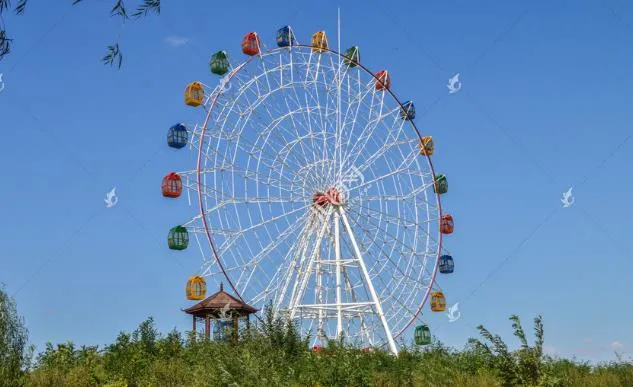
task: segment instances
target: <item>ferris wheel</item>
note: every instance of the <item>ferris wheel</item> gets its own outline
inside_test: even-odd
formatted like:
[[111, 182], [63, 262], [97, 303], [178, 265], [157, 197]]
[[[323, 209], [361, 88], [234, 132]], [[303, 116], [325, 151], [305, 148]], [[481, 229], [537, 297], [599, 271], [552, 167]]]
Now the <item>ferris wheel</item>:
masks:
[[[363, 346], [385, 347], [397, 354], [396, 339], [421, 318], [422, 307], [430, 300], [432, 311], [445, 311], [446, 300], [436, 281], [436, 272], [453, 273], [454, 261], [442, 248], [442, 235], [453, 233], [453, 217], [441, 211], [440, 196], [448, 191], [447, 177], [435, 173], [430, 157], [434, 151], [432, 136], [423, 136], [414, 123], [415, 107], [412, 101], [401, 102], [392, 91], [389, 71], [371, 72], [361, 64], [359, 48], [355, 46], [343, 52], [330, 48], [324, 31], [313, 34], [310, 44], [300, 44], [289, 25], [277, 31], [277, 47], [267, 49], [254, 31], [243, 37], [242, 52], [249, 56], [240, 64], [232, 64], [226, 51], [215, 52], [210, 61], [210, 72], [223, 78], [214, 88], [200, 81], [190, 83], [185, 90], [185, 102], [204, 113], [197, 124], [175, 124], [167, 133], [170, 147], [197, 150], [197, 162], [194, 169], [166, 175], [162, 187], [164, 197], [179, 197], [185, 188], [193, 193], [197, 215], [169, 231], [169, 247], [178, 251], [188, 247], [190, 238], [196, 242], [203, 260], [200, 273], [189, 280], [188, 299], [204, 299], [204, 277], [225, 283], [236, 296], [258, 309], [270, 305], [276, 315], [293, 319], [304, 334], [310, 332], [320, 346], [330, 339], [343, 337], [347, 342]], [[430, 330], [425, 323], [415, 329], [416, 344], [430, 343]]]

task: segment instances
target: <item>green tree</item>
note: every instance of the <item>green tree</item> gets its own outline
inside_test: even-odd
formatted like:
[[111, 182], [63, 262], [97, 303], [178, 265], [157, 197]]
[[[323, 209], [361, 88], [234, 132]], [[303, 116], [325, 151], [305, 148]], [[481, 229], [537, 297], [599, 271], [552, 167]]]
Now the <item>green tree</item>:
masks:
[[24, 320], [18, 315], [15, 302], [4, 290], [4, 286], [0, 286], [0, 385], [13, 386], [21, 385], [24, 374], [29, 368], [33, 348], [28, 345], [28, 332], [24, 324]]

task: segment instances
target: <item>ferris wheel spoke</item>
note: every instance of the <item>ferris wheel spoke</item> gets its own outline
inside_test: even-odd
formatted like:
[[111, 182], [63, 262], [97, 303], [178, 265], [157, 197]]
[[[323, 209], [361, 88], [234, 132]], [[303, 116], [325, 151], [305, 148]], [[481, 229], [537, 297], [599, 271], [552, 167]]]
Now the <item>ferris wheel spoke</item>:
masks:
[[297, 288], [293, 289], [293, 293], [290, 302], [290, 319], [293, 320], [296, 313], [298, 304], [303, 298], [308, 281], [318, 253], [320, 249], [320, 246], [327, 228], [329, 219], [332, 213], [332, 209], [328, 209], [318, 235], [315, 240], [315, 247], [306, 264], [306, 269], [302, 272], [298, 273], [296, 284], [298, 284], [300, 277], [301, 285]]
[[[255, 150], [260, 152], [258, 160], [266, 160], [270, 162], [270, 164], [265, 162], [263, 164], [271, 170], [275, 169], [274, 165], [275, 159], [267, 159], [266, 157], [262, 157], [264, 153], [264, 148], [255, 149], [253, 152], [253, 149], [239, 148], [246, 152], [250, 155], [256, 155]], [[217, 156], [221, 156], [223, 164], [219, 164], [221, 165], [232, 164], [226, 156], [211, 151], [203, 154], [204, 158], [212, 162], [217, 163]], [[213, 167], [212, 170], [218, 170], [222, 172], [240, 172], [240, 168], [227, 168], [221, 169], [221, 167]], [[285, 189], [281, 183], [284, 177], [286, 179], [285, 184], [288, 185], [291, 181], [288, 177], [280, 175], [278, 187], [280, 189]], [[259, 176], [259, 171], [254, 171], [250, 170], [243, 173], [254, 174]], [[272, 154], [269, 156], [274, 157], [279, 156]], [[244, 175], [245, 178], [249, 176]]]
[[[405, 233], [408, 227], [406, 225], [402, 225], [400, 221], [390, 218], [384, 214], [392, 215], [386, 212], [387, 206], [385, 206], [385, 211], [381, 211], [373, 214], [368, 212], [362, 213], [359, 212], [356, 218], [364, 222], [364, 223], [374, 225], [376, 230], [381, 230], [381, 233], [375, 232], [373, 239], [370, 237], [372, 243], [376, 243], [379, 233], [384, 239], [383, 245], [388, 242], [386, 238], [385, 230], [388, 230], [394, 226], [397, 227], [397, 231], [400, 232], [400, 228], [403, 228]], [[396, 244], [392, 244], [392, 250], [389, 254], [395, 253]], [[377, 223], [373, 224], [368, 220], [375, 219]], [[395, 240], [400, 236], [396, 235], [391, 237]], [[401, 215], [398, 206], [396, 214]], [[350, 207], [350, 213], [354, 213], [354, 209]], [[383, 264], [383, 267], [378, 269], [378, 272], [385, 268]], [[378, 215], [377, 219], [372, 215]], [[364, 231], [368, 227], [362, 227]]]
[[[410, 193], [405, 195], [386, 195], [368, 196], [361, 198], [350, 200], [350, 207], [357, 207], [380, 213], [387, 215], [387, 213], [381, 211], [363, 204], [363, 203], [380, 202], [378, 203], [393, 202], [398, 203], [408, 199], [415, 199], [415, 203], [411, 206], [416, 209], [419, 206], [430, 204], [425, 201], [419, 195], [427, 190], [429, 188], [421, 186]], [[423, 220], [410, 220], [411, 224], [415, 224], [417, 225], [432, 222], [437, 222], [439, 218], [439, 210], [432, 204], [433, 208], [427, 209], [428, 212], [437, 211], [438, 217], [430, 218]], [[399, 219], [403, 218], [399, 215], [393, 219]]]
[[[273, 252], [283, 243], [286, 241], [289, 236], [295, 235], [295, 233], [302, 225], [301, 219], [299, 219], [291, 226], [279, 234], [277, 238], [271, 240], [269, 244], [261, 249], [260, 252], [253, 256], [249, 262], [243, 266], [243, 270], [237, 281], [237, 285], [242, 287], [242, 292], [248, 287], [251, 279], [259, 267], [261, 269], [260, 265], [264, 258], [268, 257]], [[242, 280], [245, 275], [250, 269], [250, 273], [244, 283]], [[271, 283], [273, 278], [271, 276], [269, 283]], [[281, 268], [282, 263], [278, 264]], [[259, 271], [263, 273], [263, 269]]]
[[[367, 124], [372, 118], [374, 115], [374, 103], [376, 99], [376, 91], [371, 81], [364, 86], [366, 91], [358, 101], [357, 112], [362, 105], [370, 110], [361, 119], [365, 120], [366, 124], [356, 138], [367, 139], [371, 138], [367, 134], [366, 130], [374, 128]], [[353, 122], [352, 133], [354, 132], [354, 126], [357, 122], [358, 113], [357, 113]], [[371, 99], [368, 104], [363, 102], [368, 95], [371, 95]], [[348, 152], [348, 154], [354, 154], [354, 149]], [[359, 98], [361, 95], [359, 92]]]
[[[247, 98], [247, 103], [246, 107], [240, 110], [248, 112], [249, 116], [253, 114], [256, 110], [257, 106], [266, 100], [270, 99], [269, 97], [275, 93], [283, 92], [283, 88], [279, 88], [274, 90], [270, 90], [267, 94], [262, 96], [260, 95], [257, 96], [257, 103], [250, 102]], [[266, 106], [265, 111], [267, 112], [269, 117], [274, 120], [274, 116]], [[256, 116], [263, 126], [266, 127], [265, 121], [261, 119], [260, 115], [256, 115]], [[290, 111], [288, 115], [293, 121], [294, 119], [292, 114], [297, 112]], [[233, 99], [233, 104], [234, 104], [237, 99]], [[277, 119], [282, 119], [285, 117], [280, 117]], [[245, 125], [248, 120], [244, 120]], [[289, 132], [290, 136], [294, 133]], [[258, 79], [254, 78], [254, 82]], [[274, 128], [277, 128], [276, 124]], [[283, 126], [280, 128], [283, 129]], [[279, 109], [280, 111], [283, 109]]]
[[265, 247], [260, 243], [261, 248], [259, 252], [251, 258], [251, 262], [246, 266], [255, 266], [268, 254], [289, 236], [300, 228], [303, 223], [303, 219], [307, 217], [305, 214], [300, 217], [292, 224], [283, 231], [274, 237], [269, 237], [270, 243]]
[[[372, 112], [376, 109], [376, 115], [372, 114], [368, 115], [367, 123], [360, 133], [358, 137], [364, 139], [361, 146], [356, 142], [353, 148], [346, 154], [355, 156], [355, 159], [349, 163], [353, 165], [357, 163], [359, 157], [367, 152], [361, 152], [360, 149], [364, 149], [370, 140], [375, 141], [374, 131], [382, 124], [385, 130], [386, 136], [384, 136], [385, 140], [385, 144], [378, 146], [379, 150], [385, 148], [389, 148], [387, 142], [391, 137], [396, 141], [402, 134], [402, 130], [404, 126], [405, 120], [400, 119], [400, 107], [398, 106], [383, 113], [384, 107], [384, 93], [378, 98], [376, 98], [376, 90], [372, 87], [371, 99], [369, 108]], [[359, 100], [358, 109], [362, 104], [366, 104], [365, 97]], [[385, 124], [389, 117], [392, 122], [391, 126]], [[365, 96], [368, 94], [366, 91]], [[395, 127], [398, 129], [393, 130]]]
[[[302, 116], [306, 121], [307, 125], [310, 130], [304, 135], [306, 139], [310, 139], [311, 144], [312, 154], [308, 155], [304, 148], [304, 143], [301, 144], [302, 148], [301, 148], [304, 153], [304, 158], [307, 162], [309, 160], [314, 161], [319, 160], [319, 149], [318, 144], [315, 144], [315, 134], [311, 122], [309, 122], [310, 118], [310, 114], [306, 114]], [[289, 109], [290, 109], [289, 100], [290, 99], [298, 106], [300, 110], [308, 112], [307, 105], [306, 105], [305, 109], [302, 103], [302, 99], [297, 92], [297, 88], [292, 88], [294, 96], [292, 95], [287, 99], [284, 92], [284, 98]], [[293, 125], [297, 136], [300, 136], [300, 131], [297, 124], [293, 122]], [[326, 115], [327, 113], [327, 106], [326, 108]], [[328, 136], [325, 133], [324, 136]]]
[[[399, 108], [395, 108], [385, 113], [382, 113], [368, 120], [358, 137], [364, 141], [355, 142], [351, 150], [347, 152], [348, 157], [354, 157], [353, 161], [345, 160], [343, 162], [353, 165], [357, 162], [360, 156], [364, 155], [363, 149], [365, 149], [370, 140], [375, 141], [376, 138], [375, 133], [376, 129], [380, 128], [386, 119], [393, 118], [395, 112], [399, 111]], [[384, 151], [385, 149], [389, 149], [389, 140], [393, 140], [395, 146], [399, 142], [403, 142], [403, 140], [399, 140], [404, 122], [405, 121], [398, 122], [400, 127], [398, 133], [391, 133], [389, 130], [384, 137], [385, 139], [385, 143], [378, 146], [378, 151]], [[373, 154], [369, 159], [376, 158]], [[380, 106], [380, 110], [382, 110], [382, 106]]]
[[[237, 277], [236, 286], [241, 287], [243, 292], [248, 287], [253, 275], [257, 269], [259, 263], [275, 248], [287, 239], [300, 226], [301, 218], [295, 224], [289, 227], [277, 237], [273, 238], [269, 235], [268, 240], [272, 241], [265, 247], [264, 247], [260, 239], [258, 239], [261, 249], [256, 255], [250, 248], [250, 243], [245, 239], [245, 233], [238, 233], [230, 236], [222, 245], [219, 250], [219, 254], [225, 262], [227, 259], [227, 253], [231, 247], [242, 238], [244, 245], [248, 247], [252, 257], [250, 261], [246, 261], [241, 255], [237, 257], [233, 256], [233, 261], [237, 264], [231, 265], [224, 271], [233, 278]], [[254, 278], [263, 287], [261, 275]], [[247, 276], [245, 284], [242, 280]]]
[[[415, 161], [415, 158], [411, 157], [407, 159], [403, 160], [401, 164], [396, 167], [397, 168], [391, 171], [380, 176], [374, 178], [359, 185], [351, 187], [350, 190], [357, 190], [365, 187], [374, 183], [379, 182], [387, 178], [395, 176], [399, 174], [408, 172], [411, 164]], [[361, 172], [367, 169], [367, 167], [359, 169]]]
[[[400, 239], [395, 236], [388, 231], [384, 231], [384, 237], [391, 237], [394, 242], [401, 243], [403, 247], [406, 247], [408, 251], [414, 254], [422, 254], [426, 255], [431, 254], [437, 254], [437, 252], [433, 250], [431, 251], [419, 252], [409, 246], [402, 243]], [[371, 214], [356, 212], [353, 210], [349, 210], [350, 212], [358, 215], [355, 219], [361, 219], [372, 225], [376, 226], [376, 224], [369, 221], [376, 219], [370, 215]], [[439, 241], [436, 240], [431, 237], [432, 241], [439, 245]], [[381, 216], [385, 215], [379, 212]], [[419, 229], [419, 226], [415, 227]]]
[[[338, 96], [340, 77], [339, 71], [333, 72], [332, 77], [332, 83], [336, 83], [335, 87], [330, 84], [325, 94], [326, 98], [326, 112], [331, 103], [334, 108], [330, 108], [335, 116], [329, 120], [332, 121], [330, 124], [334, 129], [335, 134], [334, 149], [332, 156], [334, 160], [333, 164], [335, 166], [332, 170], [332, 175], [340, 175], [342, 166], [341, 162], [342, 158], [341, 149], [341, 134], [342, 136], [339, 120], [339, 111], [340, 109], [338, 101]], [[336, 68], [331, 57], [330, 58], [330, 64], [332, 69]], [[323, 74], [323, 75], [325, 84], [325, 74]], [[325, 126], [323, 129], [326, 130]]]
[[[305, 107], [299, 102], [300, 98], [297, 97], [295, 100], [298, 107], [297, 109], [292, 111], [293, 115], [300, 115], [297, 113], [306, 113], [307, 118], [310, 123], [310, 110], [318, 110], [319, 108], [313, 108]], [[305, 151], [303, 142], [300, 143], [303, 151], [303, 158], [296, 163], [300, 164], [304, 160], [316, 159], [314, 151], [312, 157]], [[299, 132], [296, 129], [297, 126], [295, 122], [294, 126], [295, 128], [295, 133], [290, 132], [290, 135], [298, 135]], [[267, 128], [264, 132], [270, 132]], [[288, 97], [284, 99], [288, 102]], [[272, 113], [268, 113], [271, 117]], [[311, 132], [308, 136], [312, 136]], [[293, 117], [293, 121], [295, 120]]]
[[384, 180], [389, 178], [393, 178], [399, 174], [406, 171], [407, 169], [406, 167], [395, 170], [382, 175], [374, 178], [368, 181], [361, 182], [361, 184], [349, 188], [349, 191], [358, 191], [362, 188], [372, 187], [375, 183], [379, 187], [384, 187]]
[[[257, 304], [265, 300], [266, 297], [272, 293], [280, 293], [278, 297], [273, 297], [277, 300], [275, 303], [275, 314], [278, 313], [279, 307], [281, 304], [293, 273], [298, 262], [297, 261], [304, 247], [309, 228], [308, 225], [310, 217], [306, 217], [306, 220], [298, 223], [305, 227], [299, 238], [296, 238], [282, 259], [282, 263], [278, 267], [267, 287], [261, 292], [253, 297], [253, 302]], [[286, 272], [283, 281], [285, 285], [280, 285], [281, 278], [279, 278], [282, 274], [282, 268]], [[292, 254], [293, 258], [289, 259]]]
[[[411, 227], [418, 227], [427, 223], [437, 223], [439, 219], [430, 219], [417, 221], [415, 220], [409, 219], [400, 214], [394, 215], [390, 213], [366, 206], [360, 205], [360, 204], [354, 207], [348, 207], [348, 212], [357, 214], [359, 218], [365, 216], [367, 216], [367, 212], [370, 212], [384, 216], [387, 222], [395, 223], [401, 226], [406, 228]], [[355, 208], [359, 208], [360, 210], [356, 211]], [[361, 210], [366, 210], [366, 211], [361, 212]]]
[[[360, 76], [357, 71], [358, 79], [358, 93], [352, 98], [350, 97], [343, 120], [342, 127], [350, 131], [350, 133], [356, 133], [355, 127], [358, 122], [360, 109], [363, 104], [363, 99], [370, 93], [374, 94], [373, 87], [366, 87], [363, 91], [360, 81]], [[367, 130], [369, 126], [365, 125], [358, 134], [348, 136], [346, 145], [346, 149], [351, 149], [345, 153], [348, 155], [354, 154], [355, 151], [361, 151], [356, 149], [357, 144], [368, 138]], [[349, 130], [345, 128], [349, 126]], [[351, 85], [348, 90], [351, 90]], [[360, 146], [359, 149], [363, 149]]]
[[[232, 174], [236, 175], [240, 178], [253, 180], [266, 186], [270, 186], [288, 193], [299, 195], [298, 193], [289, 190], [283, 185], [288, 185], [289, 180], [277, 179], [269, 175], [265, 176], [256, 171], [253, 171], [247, 168], [235, 168], [229, 165], [224, 166], [219, 166], [215, 168], [206, 168], [201, 170], [201, 174], [212, 174], [219, 173]], [[197, 190], [198, 183], [183, 183], [183, 187], [198, 191]], [[220, 192], [215, 189], [201, 185], [204, 189], [203, 192]], [[187, 172], [183, 173], [177, 172], [182, 177], [186, 178], [192, 175]]]
[[[259, 138], [251, 142], [247, 141], [245, 137], [240, 137], [239, 141], [235, 141], [235, 145], [239, 147], [244, 151], [252, 155], [258, 155], [258, 159], [265, 159], [273, 163], [277, 160], [277, 155], [274, 150], [283, 149], [284, 143], [275, 143], [275, 137], [270, 136], [273, 130], [278, 129], [283, 129], [284, 126], [280, 124], [285, 117], [282, 117], [277, 120], [270, 123], [260, 135]], [[298, 168], [301, 164], [301, 160], [296, 159], [294, 164], [292, 167], [288, 164], [282, 165], [292, 170]], [[264, 139], [264, 142], [259, 145], [256, 144], [259, 139]], [[286, 115], [290, 116], [297, 113], [291, 112]], [[279, 135], [284, 136], [280, 132]], [[264, 157], [265, 154], [269, 157]], [[274, 147], [270, 147], [271, 144]]]
[[[430, 278], [433, 275], [426, 269], [426, 265], [424, 265], [426, 258], [437, 253], [425, 251], [423, 252], [419, 252], [414, 248], [404, 243], [398, 238], [387, 232], [385, 234], [385, 238], [389, 237], [392, 243], [388, 243], [394, 246], [399, 245], [401, 249], [401, 254], [407, 254], [409, 263], [415, 262], [415, 257], [419, 257], [423, 259], [422, 266]], [[374, 249], [381, 253], [382, 253], [389, 261], [394, 252], [385, 252], [382, 247], [373, 241]], [[370, 271], [380, 272], [380, 273], [384, 272], [386, 261], [376, 258], [375, 260], [376, 264], [374, 266], [378, 265], [382, 260], [383, 266]], [[421, 280], [412, 278], [400, 270], [398, 270], [403, 276], [415, 282], [419, 282]], [[395, 262], [390, 261], [397, 269], [401, 266]], [[422, 271], [420, 274], [420, 279], [424, 278]], [[360, 229], [364, 230], [365, 228], [357, 224]], [[369, 249], [371, 245], [366, 248]]]
[[[309, 81], [317, 82], [319, 71], [321, 67], [321, 61], [322, 55], [316, 55], [315, 65], [313, 67], [312, 64], [313, 52], [310, 52], [305, 71], [304, 79], [305, 79], [304, 83], [304, 87], [307, 87]], [[311, 70], [314, 69], [314, 74], [311, 78]]]
[[[218, 171], [223, 172], [232, 173], [241, 172], [245, 174], [240, 177], [248, 178], [248, 175], [255, 175], [258, 179], [256, 181], [260, 182], [266, 181], [268, 185], [274, 186], [279, 189], [293, 193], [285, 187], [292, 186], [292, 175], [287, 175], [279, 174], [278, 179], [274, 179], [270, 176], [264, 176], [259, 169], [255, 171], [246, 169], [247, 173], [239, 168], [234, 168], [228, 169], [224, 169]], [[278, 162], [282, 164], [286, 163], [282, 160], [269, 159], [263, 156], [264, 154], [264, 148], [259, 148], [260, 154], [254, 153], [258, 150], [253, 151], [254, 147], [250, 149], [239, 146], [238, 149], [247, 152], [251, 158], [257, 156], [256, 160], [270, 171], [278, 169], [274, 162]], [[271, 157], [277, 157], [280, 155], [271, 155]], [[276, 181], [278, 185], [273, 185]], [[288, 168], [287, 170], [292, 170], [292, 168]]]
[[[358, 202], [369, 202], [376, 201], [381, 202], [396, 201], [410, 199], [422, 200], [427, 201], [426, 193], [433, 184], [431, 183], [424, 183], [424, 180], [432, 181], [432, 176], [428, 176], [422, 175], [416, 172], [406, 171], [400, 171], [400, 174], [384, 175], [376, 177], [367, 183], [363, 182], [359, 185], [349, 189], [350, 192], [362, 192], [362, 196], [354, 197], [350, 200], [352, 205]], [[390, 177], [395, 186], [387, 192], [387, 188], [385, 188], [385, 181]], [[380, 194], [369, 194], [368, 190], [372, 188], [381, 191]], [[405, 184], [400, 177], [409, 178], [409, 184]], [[420, 197], [421, 194], [425, 194], [424, 198]], [[412, 180], [414, 176], [417, 180]], [[366, 189], [361, 191], [360, 188]], [[399, 191], [396, 187], [400, 187]]]
[[[393, 253], [384, 251], [383, 248], [373, 241], [368, 245], [364, 245], [361, 239], [359, 245], [363, 246], [363, 251], [369, 252], [371, 248], [384, 257], [380, 258], [375, 256], [373, 258], [375, 265], [382, 264], [383, 266], [374, 270], [370, 268], [369, 272], [381, 273], [386, 271], [385, 266], [388, 262], [396, 270], [396, 274], [400, 274], [404, 280], [405, 278], [413, 282], [419, 282], [419, 279], [414, 278], [406, 273], [410, 271], [411, 267], [408, 266], [402, 269], [400, 264], [392, 259]], [[396, 239], [391, 239], [395, 242], [398, 242], [404, 248], [410, 250], [410, 254], [406, 254], [406, 259], [409, 263], [414, 262], [416, 257], [420, 257], [424, 255], [413, 251], [410, 246], [408, 246]], [[366, 230], [352, 219], [352, 221], [358, 229], [366, 234]], [[402, 257], [403, 251], [398, 256]], [[373, 278], [379, 276], [374, 274]]]
[[[327, 142], [322, 148], [317, 140], [318, 137], [322, 137], [326, 139], [332, 135], [327, 133], [327, 127], [321, 125], [321, 131], [315, 131], [315, 127], [312, 123], [312, 118], [308, 110], [306, 110], [305, 120], [306, 126], [310, 129], [308, 131], [311, 141], [310, 141], [313, 154], [312, 155], [312, 160], [328, 160], [328, 151]], [[301, 100], [305, 101], [307, 108], [308, 104], [307, 97], [309, 93], [307, 86], [304, 90], [304, 99], [299, 96], [296, 88], [293, 88], [295, 100], [297, 104], [301, 105]], [[327, 106], [324, 114], [327, 116]], [[318, 114], [321, 114], [320, 109]], [[323, 169], [322, 174], [325, 172]]]
[[[419, 283], [415, 283], [412, 285], [407, 285], [407, 292], [404, 292], [404, 299], [395, 294], [388, 296], [389, 301], [393, 301], [393, 303], [398, 305], [401, 308], [390, 313], [391, 317], [390, 322], [397, 326], [403, 326], [407, 324], [403, 317], [406, 314], [401, 311], [406, 311], [409, 316], [416, 316], [418, 312], [409, 307], [408, 304], [419, 306], [415, 302], [411, 302], [410, 299], [420, 292], [424, 292], [425, 294], [419, 301], [420, 305], [428, 290], [428, 287]], [[381, 278], [378, 280], [382, 282], [384, 287], [390, 286]], [[396, 332], [396, 336], [400, 335], [403, 330]]]
[[[316, 103], [318, 114], [318, 121], [309, 114], [306, 118], [309, 123], [310, 131], [315, 134], [314, 127], [319, 127], [322, 129], [315, 133], [319, 133], [323, 136], [322, 157], [324, 160], [329, 158], [328, 145], [327, 136], [328, 138], [328, 115], [330, 115], [332, 110], [326, 102], [325, 106], [321, 103], [320, 96], [320, 90], [327, 90], [328, 84], [327, 74], [328, 67], [322, 66], [321, 59], [319, 55], [319, 70], [324, 70], [319, 73], [319, 71], [315, 71], [313, 80], [306, 79], [303, 86], [304, 100], [307, 107], [310, 103], [309, 98], [312, 103]], [[298, 94], [295, 87], [294, 92], [297, 103], [301, 103], [302, 98]], [[324, 175], [330, 171], [325, 169], [320, 172]], [[319, 82], [319, 74], [324, 80]], [[308, 75], [310, 70], [307, 66]], [[309, 85], [313, 86], [311, 89]]]
[[[416, 314], [413, 310], [407, 307], [405, 302], [399, 300], [397, 289], [402, 288], [403, 289], [401, 293], [408, 294], [409, 298], [416, 294], [417, 294], [416, 289], [426, 291], [430, 288], [430, 276], [425, 283], [424, 278], [420, 279], [422, 280], [414, 279], [406, 275], [399, 269], [391, 279], [387, 283], [382, 276], [375, 276], [371, 278], [374, 278], [382, 284], [381, 288], [383, 289], [380, 295], [383, 305], [387, 305], [386, 310], [390, 310], [394, 308], [390, 304], [392, 301], [399, 304], [402, 309], [404, 309], [409, 312], [412, 317]], [[397, 279], [397, 274], [402, 274], [402, 278], [408, 278], [410, 281], [404, 284], [400, 280], [398, 284], [393, 284]], [[393, 317], [389, 321], [393, 322], [394, 317], [403, 315], [401, 312], [392, 311], [389, 315]], [[388, 256], [383, 250], [382, 253]]]
[[266, 220], [248, 227], [235, 230], [231, 231], [225, 228], [215, 230], [216, 233], [220, 235], [230, 235], [236, 233], [243, 233], [252, 231], [258, 228], [269, 224], [285, 218], [291, 215], [297, 214], [301, 211], [303, 211], [311, 205], [311, 202], [310, 204], [299, 207], [280, 215], [272, 217]]
[[[243, 200], [245, 201], [249, 199], [237, 197], [232, 193], [235, 191], [226, 192], [222, 191], [225, 186], [216, 183], [213, 187], [204, 183], [202, 184], [190, 183], [192, 184], [187, 184], [187, 188], [193, 190], [213, 199], [218, 202], [237, 200], [238, 201]], [[275, 185], [271, 184], [273, 180], [267, 178], [266, 182], [260, 181], [257, 182], [261, 185], [274, 188], [275, 190], [284, 191], [285, 194], [290, 194], [287, 198], [290, 201], [294, 202], [298, 201], [299, 202], [306, 201], [309, 197], [301, 195], [301, 193], [293, 191], [289, 191], [281, 185]], [[266, 200], [266, 197], [262, 197], [261, 200]], [[279, 198], [287, 196], [276, 196]], [[253, 199], [257, 200], [258, 196]], [[216, 188], [220, 186], [220, 189]]]
[[[385, 136], [385, 142], [381, 144], [376, 143], [376, 151], [372, 153], [361, 163], [363, 166], [361, 172], [370, 167], [378, 160], [390, 151], [390, 150], [397, 149], [401, 146], [411, 145], [417, 143], [417, 140], [412, 138], [406, 139], [394, 136], [392, 142], [389, 142], [390, 133]], [[358, 164], [360, 156], [365, 154], [366, 152], [359, 151], [357, 152], [351, 152], [356, 156], [353, 160], [348, 162], [352, 165]], [[369, 141], [376, 136], [369, 135], [363, 146], [366, 146]], [[411, 155], [417, 156], [417, 152], [410, 152]]]
[[[287, 180], [277, 179], [270, 176], [262, 176], [259, 172], [250, 170], [246, 168], [234, 168], [230, 166], [224, 167], [220, 166], [216, 168], [206, 168], [201, 170], [201, 174], [208, 174], [224, 176], [228, 174], [228, 177], [235, 176], [242, 179], [250, 179], [262, 185], [272, 187], [275, 189], [282, 190], [291, 196], [283, 198], [291, 201], [295, 201], [299, 199], [305, 199], [309, 196], [303, 196], [298, 192], [292, 191], [286, 188], [292, 180]], [[182, 187], [196, 191], [200, 190], [203, 194], [207, 195], [212, 193], [217, 194], [225, 194], [216, 188], [203, 184], [199, 184], [195, 182], [189, 182], [188, 178], [193, 175], [197, 174], [197, 172], [192, 173], [186, 171], [177, 173], [180, 177], [186, 179]], [[222, 199], [236, 199], [234, 195], [227, 197], [221, 196]], [[266, 198], [260, 198], [262, 201]]]
[[290, 282], [293, 277], [296, 273], [296, 280], [291, 294], [291, 298], [288, 303], [289, 309], [293, 304], [292, 297], [296, 292], [299, 281], [299, 273], [301, 272], [301, 268], [305, 266], [307, 255], [307, 250], [309, 245], [309, 241], [313, 230], [314, 217], [310, 216], [307, 221], [305, 229], [300, 238], [297, 239], [298, 243], [295, 243], [294, 248], [294, 257], [290, 264], [289, 268], [284, 279], [284, 283], [280, 289], [279, 295], [277, 297], [276, 307], [275, 312], [278, 313], [280, 308], [284, 303], [285, 297], [289, 288]]

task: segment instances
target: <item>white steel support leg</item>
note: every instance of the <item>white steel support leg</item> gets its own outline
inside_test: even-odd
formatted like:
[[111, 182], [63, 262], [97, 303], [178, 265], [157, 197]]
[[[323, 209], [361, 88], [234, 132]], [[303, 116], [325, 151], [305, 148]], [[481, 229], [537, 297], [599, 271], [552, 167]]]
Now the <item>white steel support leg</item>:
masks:
[[340, 216], [338, 212], [335, 212], [334, 217], [334, 237], [335, 241], [336, 271], [336, 293], [337, 315], [337, 339], [341, 339], [343, 330], [342, 317], [342, 312], [341, 301], [342, 303], [341, 290], [342, 285], [341, 276], [341, 260], [340, 237], [340, 231], [339, 220]]
[[[298, 291], [298, 287], [301, 281], [302, 269], [307, 266], [307, 252], [308, 246], [310, 241], [309, 228], [313, 226], [313, 222], [311, 220], [307, 226], [308, 228], [305, 234], [305, 238], [302, 242], [302, 246], [300, 254], [300, 260], [296, 268], [297, 271], [295, 280], [293, 286], [288, 305], [289, 310], [293, 307], [294, 303], [294, 299]], [[279, 301], [279, 306], [283, 301], [283, 297]], [[293, 277], [289, 276], [288, 281]], [[289, 282], [285, 285], [288, 286]]]
[[312, 267], [318, 255], [320, 250], [320, 246], [327, 228], [331, 213], [331, 211], [328, 211], [325, 217], [323, 224], [315, 242], [315, 248], [312, 254], [308, 263], [305, 271], [303, 275], [299, 289], [297, 289], [297, 293], [292, 299], [290, 306], [290, 320], [294, 319], [296, 312], [297, 308], [296, 307], [299, 303], [302, 298], [305, 291]]
[[398, 351], [394, 341], [377, 295], [361, 254], [344, 210], [343, 207], [338, 207], [338, 211], [340, 214], [347, 232], [351, 241], [354, 251], [365, 280], [373, 301], [375, 303], [376, 311], [382, 323], [385, 332], [389, 347], [393, 354], [397, 356]]
[[[290, 266], [283, 286], [280, 294], [275, 305], [275, 318], [277, 315], [284, 299], [287, 291], [290, 285], [290, 282], [293, 276], [293, 272], [297, 269], [297, 281], [295, 282], [295, 286], [298, 281], [299, 273], [299, 268], [300, 268], [304, 258], [306, 255], [307, 246], [309, 238], [308, 230], [313, 226], [309, 220], [306, 224], [306, 228], [302, 234], [300, 243], [297, 247], [294, 258]], [[296, 289], [294, 287], [291, 296], [295, 294]], [[292, 306], [292, 303], [288, 304]]]
[[[357, 298], [346, 270], [343, 267], [343, 275], [345, 279], [345, 282], [349, 290], [352, 300], [352, 302], [357, 302]], [[361, 325], [361, 330], [367, 339], [370, 346], [373, 346], [373, 341], [369, 334], [368, 330], [364, 321], [364, 317], [361, 313], [359, 317]]]
[[[321, 258], [320, 249], [317, 249], [316, 252], [315, 269], [316, 281], [316, 300], [315, 300], [317, 304], [323, 304], [322, 291]], [[324, 322], [323, 309], [319, 307], [318, 314], [318, 325], [317, 334], [315, 339], [323, 339], [325, 335], [324, 330]]]

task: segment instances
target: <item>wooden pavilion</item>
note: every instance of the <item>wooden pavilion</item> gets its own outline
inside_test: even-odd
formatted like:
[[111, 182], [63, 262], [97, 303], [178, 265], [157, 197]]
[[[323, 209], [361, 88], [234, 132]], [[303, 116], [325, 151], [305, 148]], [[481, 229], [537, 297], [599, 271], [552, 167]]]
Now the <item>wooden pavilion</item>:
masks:
[[211, 335], [211, 325], [214, 324], [214, 339], [221, 339], [223, 336], [221, 331], [225, 328], [231, 327], [233, 339], [237, 339], [239, 322], [241, 320], [246, 322], [247, 327], [250, 326], [250, 314], [257, 312], [259, 310], [244, 303], [235, 297], [224, 291], [223, 284], [220, 284], [220, 290], [207, 298], [184, 310], [185, 313], [192, 315], [193, 319], [193, 331], [197, 333], [197, 320], [202, 320], [205, 324], [205, 336], [208, 340]]

